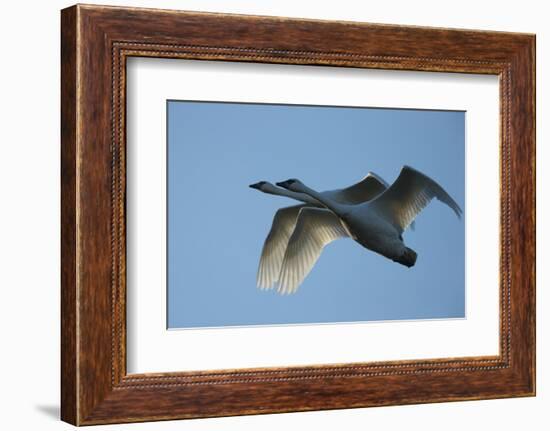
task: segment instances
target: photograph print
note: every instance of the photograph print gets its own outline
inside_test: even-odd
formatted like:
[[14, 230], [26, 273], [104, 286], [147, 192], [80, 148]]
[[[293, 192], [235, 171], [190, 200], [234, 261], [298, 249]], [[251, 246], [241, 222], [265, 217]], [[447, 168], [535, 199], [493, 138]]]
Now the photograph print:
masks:
[[268, 325], [325, 324], [438, 319], [462, 319], [466, 318], [465, 253], [465, 111], [167, 100], [167, 329], [217, 328]]

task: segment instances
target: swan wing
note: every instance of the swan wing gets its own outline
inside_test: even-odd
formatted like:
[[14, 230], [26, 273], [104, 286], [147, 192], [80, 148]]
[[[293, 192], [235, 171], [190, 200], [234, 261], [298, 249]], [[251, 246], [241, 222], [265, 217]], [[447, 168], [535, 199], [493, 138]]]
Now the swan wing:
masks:
[[462, 212], [460, 207], [444, 189], [436, 182], [424, 174], [408, 166], [404, 166], [395, 182], [383, 193], [372, 201], [372, 206], [401, 232], [405, 230], [413, 221], [418, 214], [424, 209], [433, 198], [436, 198], [450, 207], [460, 219]]
[[369, 172], [365, 178], [353, 185], [342, 189], [324, 192], [330, 197], [340, 203], [351, 204], [359, 204], [371, 200], [386, 190], [390, 186], [384, 180], [373, 172]]
[[285, 251], [290, 237], [294, 229], [299, 212], [305, 205], [297, 205], [279, 209], [274, 215], [271, 228], [266, 238], [262, 249], [257, 276], [257, 286], [262, 289], [268, 289], [272, 288], [278, 279], [279, 274]]
[[302, 282], [312, 269], [319, 257], [324, 247], [331, 242], [337, 239], [350, 236], [342, 224], [339, 218], [330, 211], [325, 209], [307, 207], [300, 210], [294, 231], [288, 242], [282, 264], [278, 282], [278, 292], [283, 294], [294, 293]]

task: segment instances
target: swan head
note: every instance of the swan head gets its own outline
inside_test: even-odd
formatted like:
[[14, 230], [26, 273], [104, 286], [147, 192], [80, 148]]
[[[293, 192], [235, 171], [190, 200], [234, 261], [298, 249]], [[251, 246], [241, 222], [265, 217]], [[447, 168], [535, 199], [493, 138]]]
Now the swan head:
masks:
[[303, 184], [297, 179], [288, 179], [288, 180], [281, 182], [277, 182], [276, 185], [291, 191], [297, 192], [301, 192], [302, 190]]
[[256, 183], [249, 185], [250, 188], [256, 189], [265, 193], [269, 194], [280, 195], [282, 190], [271, 183], [267, 181], [261, 181]]
[[256, 189], [262, 191], [264, 187], [269, 183], [265, 181], [262, 181], [249, 185], [250, 188]]

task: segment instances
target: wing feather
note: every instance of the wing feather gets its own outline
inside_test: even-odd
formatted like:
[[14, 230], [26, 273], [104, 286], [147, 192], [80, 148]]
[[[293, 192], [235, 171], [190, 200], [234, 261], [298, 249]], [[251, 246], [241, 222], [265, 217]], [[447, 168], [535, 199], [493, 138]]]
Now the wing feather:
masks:
[[460, 219], [462, 214], [462, 209], [444, 189], [436, 182], [424, 174], [408, 166], [404, 166], [395, 182], [383, 193], [372, 201], [372, 205], [401, 232], [405, 230], [414, 220], [417, 215], [426, 207], [434, 197], [449, 206]]
[[324, 247], [332, 241], [349, 236], [347, 231], [342, 224], [339, 218], [330, 211], [325, 209], [305, 207], [299, 213], [294, 231], [289, 239], [278, 280], [278, 292], [282, 294], [294, 293], [312, 269], [319, 257]]
[[257, 278], [257, 286], [262, 289], [271, 289], [277, 282], [288, 241], [295, 227], [297, 218], [300, 210], [306, 206], [304, 204], [279, 209], [274, 216], [271, 228], [266, 238], [263, 246], [258, 269]]
[[366, 177], [357, 183], [345, 188], [341, 189], [324, 192], [333, 199], [340, 203], [353, 204], [359, 204], [371, 200], [386, 190], [389, 185], [379, 176], [371, 172], [369, 172]]

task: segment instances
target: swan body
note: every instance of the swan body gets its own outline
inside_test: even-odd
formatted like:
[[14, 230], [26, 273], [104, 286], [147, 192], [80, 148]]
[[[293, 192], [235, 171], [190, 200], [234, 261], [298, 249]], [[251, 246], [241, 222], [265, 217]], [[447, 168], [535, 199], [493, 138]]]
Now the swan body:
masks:
[[[292, 179], [276, 184], [290, 191], [306, 194], [317, 200], [338, 217], [344, 230], [331, 233], [340, 237], [349, 236], [364, 247], [408, 267], [412, 267], [416, 263], [417, 253], [404, 244], [402, 232], [410, 226], [414, 219], [433, 198], [437, 198], [451, 208], [460, 219], [462, 211], [458, 205], [439, 184], [424, 174], [408, 166], [404, 166], [395, 182], [384, 191], [373, 199], [359, 204], [351, 204], [338, 202], [308, 187], [298, 180]], [[302, 211], [300, 212], [296, 228], [288, 241], [287, 250], [284, 256], [278, 281], [280, 289], [284, 292], [294, 292], [311, 270], [325, 245], [323, 241], [307, 240], [308, 235], [318, 235], [314, 227], [298, 229], [301, 224]]]
[[[306, 211], [308, 223], [311, 222], [317, 229], [326, 228], [332, 229], [340, 224], [344, 230], [341, 220], [335, 214], [328, 210], [316, 199], [307, 194], [277, 187], [266, 181], [262, 181], [249, 186], [265, 193], [286, 197], [300, 201], [302, 204], [279, 209], [275, 214], [270, 231], [267, 236], [263, 246], [257, 276], [257, 286], [262, 289], [269, 289], [274, 287], [277, 283], [288, 242], [296, 227], [299, 216], [304, 210], [316, 208], [318, 211]], [[370, 172], [367, 176], [357, 183], [345, 188], [325, 191], [320, 193], [323, 197], [344, 204], [355, 204], [367, 201], [377, 196], [387, 188], [388, 184], [376, 174]], [[331, 237], [330, 241], [340, 238], [337, 236]]]

